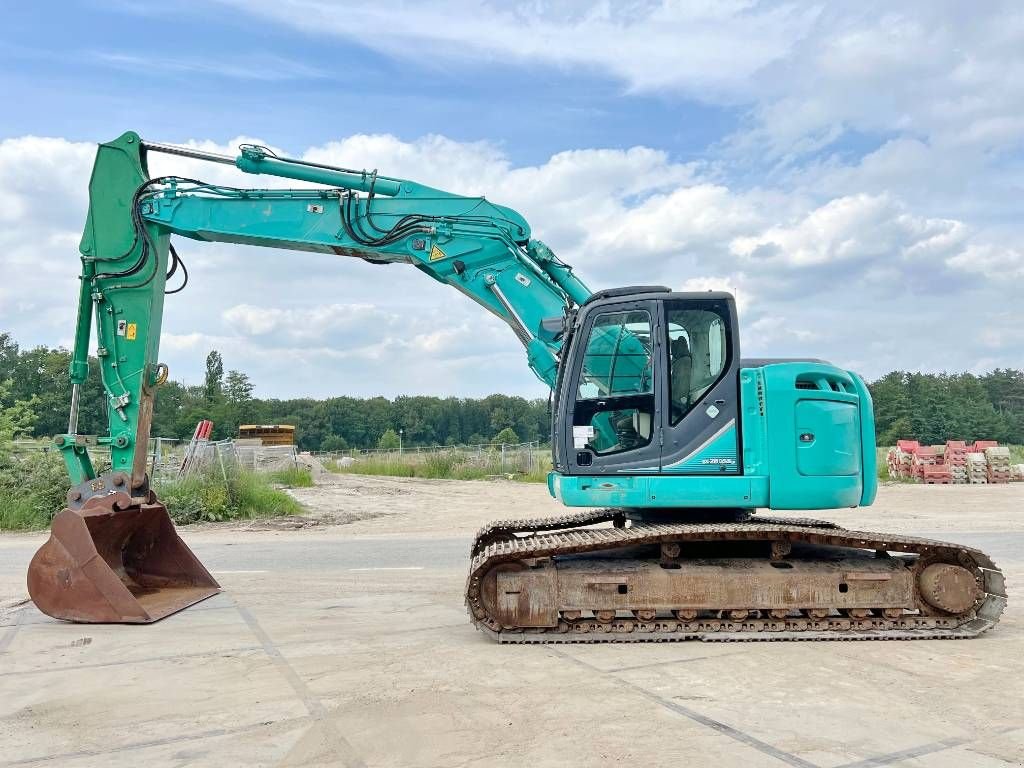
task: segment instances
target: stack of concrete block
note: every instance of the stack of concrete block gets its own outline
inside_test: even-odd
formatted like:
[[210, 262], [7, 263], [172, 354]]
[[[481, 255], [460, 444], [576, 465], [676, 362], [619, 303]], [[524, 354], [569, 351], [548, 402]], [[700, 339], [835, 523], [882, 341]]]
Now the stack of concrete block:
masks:
[[1011, 464], [1010, 481], [1024, 481], [1024, 464]]
[[913, 460], [914, 454], [901, 451], [898, 449], [897, 457], [899, 478], [910, 478], [913, 474]]
[[938, 464], [932, 465], [923, 465], [921, 472], [921, 479], [924, 484], [952, 484], [953, 480], [950, 471], [945, 465]]
[[888, 452], [887, 461], [889, 476], [894, 479], [902, 479], [911, 477], [914, 473], [913, 467], [915, 454], [920, 448], [919, 441], [899, 440], [896, 447]]
[[968, 484], [968, 472], [966, 462], [962, 465], [950, 465], [948, 468], [952, 484]]
[[888, 475], [891, 479], [901, 479], [902, 475], [900, 459], [901, 453], [898, 448], [890, 448], [887, 454], [886, 460]]
[[984, 453], [976, 452], [971, 451], [967, 455], [967, 473], [968, 483], [973, 484], [985, 484], [988, 482], [987, 477], [987, 461]]
[[1010, 456], [1009, 449], [1006, 447], [991, 446], [985, 448], [984, 453], [987, 465], [986, 476], [989, 483], [1008, 483], [1010, 479]]
[[941, 464], [941, 456], [938, 452], [935, 446], [920, 446], [913, 455], [912, 471], [912, 475], [917, 478], [923, 480], [925, 476], [925, 469], [935, 467]]
[[944, 456], [944, 462], [949, 471], [952, 483], [957, 484], [964, 484], [968, 482], [967, 469], [967, 459], [968, 449], [965, 441], [953, 441], [951, 440], [946, 442], [946, 448]]

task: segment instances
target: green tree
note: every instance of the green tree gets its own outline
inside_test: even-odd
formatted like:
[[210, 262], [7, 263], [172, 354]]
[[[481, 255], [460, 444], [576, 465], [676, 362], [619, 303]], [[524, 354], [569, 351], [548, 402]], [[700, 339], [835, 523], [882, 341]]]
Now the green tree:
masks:
[[401, 447], [401, 442], [398, 434], [393, 429], [389, 428], [381, 435], [378, 441], [378, 448], [385, 450], [397, 450]]
[[507, 427], [498, 432], [493, 439], [493, 443], [510, 444], [518, 444], [520, 441], [515, 431]]
[[338, 452], [346, 450], [349, 447], [347, 441], [339, 435], [332, 434], [323, 439], [320, 444], [320, 450], [327, 452]]
[[218, 351], [212, 350], [208, 355], [206, 359], [206, 368], [204, 382], [204, 391], [205, 397], [208, 402], [215, 402], [219, 400], [222, 394], [224, 371], [223, 361], [222, 357]]
[[19, 347], [9, 332], [2, 332], [0, 335], [0, 382], [6, 381], [12, 378], [19, 356]]
[[223, 390], [225, 396], [228, 401], [236, 404], [247, 403], [252, 400], [253, 391], [253, 387], [247, 374], [241, 372], [236, 370], [229, 370], [224, 381]]
[[0, 381], [0, 460], [7, 454], [10, 442], [15, 438], [30, 434], [37, 418], [33, 408], [38, 403], [38, 399], [34, 397], [28, 400], [12, 400], [11, 395], [11, 381]]

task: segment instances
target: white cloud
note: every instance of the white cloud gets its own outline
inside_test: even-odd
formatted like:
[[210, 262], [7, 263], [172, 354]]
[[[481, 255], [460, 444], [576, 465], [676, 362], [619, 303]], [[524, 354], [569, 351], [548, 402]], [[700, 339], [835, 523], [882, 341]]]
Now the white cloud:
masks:
[[167, 57], [155, 57], [150, 54], [133, 54], [120, 51], [93, 51], [88, 56], [94, 61], [133, 73], [143, 70], [149, 72], [158, 71], [185, 76], [216, 76], [230, 79], [271, 83], [295, 80], [319, 79], [329, 76], [325, 71], [294, 60], [258, 52], [210, 60], [199, 58]]
[[228, 326], [242, 335], [254, 337], [280, 336], [297, 342], [322, 339], [326, 336], [340, 334], [344, 335], [364, 331], [369, 327], [379, 329], [393, 324], [397, 318], [385, 314], [371, 304], [335, 304], [298, 309], [284, 309], [263, 305], [239, 304], [224, 310], [221, 315]]
[[786, 316], [763, 315], [749, 325], [743, 342], [749, 342], [756, 348], [765, 346], [781, 340], [794, 340], [798, 342], [809, 342], [817, 339], [821, 336], [813, 331], [795, 324]]
[[848, 261], [868, 262], [883, 261], [890, 263], [933, 257], [956, 251], [966, 238], [962, 222], [913, 216], [888, 197], [857, 195], [835, 199], [807, 214], [791, 226], [773, 226], [756, 235], [736, 237], [731, 244], [731, 251], [745, 260], [767, 262], [775, 261], [790, 267], [814, 267]]
[[427, 67], [433, 62], [478, 60], [541, 67], [553, 65], [602, 72], [634, 90], [682, 93], [711, 103], [751, 105], [754, 131], [734, 137], [739, 144], [777, 157], [817, 149], [850, 128], [862, 131], [908, 132], [951, 144], [1021, 145], [1024, 97], [1024, 8], [1010, 0], [979, 5], [934, 4], [923, 0], [897, 5], [877, 0], [851, 5], [812, 5], [744, 0], [687, 3], [647, 0], [625, 4], [598, 2], [587, 4], [429, 0], [413, 3], [338, 4], [325, 0], [223, 0], [243, 10], [314, 35], [339, 37]]
[[437, 60], [466, 60], [511, 61], [519, 64], [573, 66], [605, 70], [640, 91], [668, 87], [710, 92], [743, 90], [745, 81], [764, 66], [785, 56], [793, 44], [811, 28], [819, 10], [789, 3], [761, 6], [745, 0], [722, 0], [718, 2], [651, 2], [575, 4], [523, 2], [510, 3], [481, 0], [423, 0], [413, 3], [370, 3], [338, 5], [327, 0], [227, 0], [232, 5], [316, 35], [335, 35], [398, 57], [412, 57], [424, 67]]
[[970, 244], [961, 251], [948, 258], [946, 263], [952, 268], [970, 273], [980, 274], [995, 281], [1016, 281], [1024, 279], [1024, 250], [985, 243], [980, 244]]

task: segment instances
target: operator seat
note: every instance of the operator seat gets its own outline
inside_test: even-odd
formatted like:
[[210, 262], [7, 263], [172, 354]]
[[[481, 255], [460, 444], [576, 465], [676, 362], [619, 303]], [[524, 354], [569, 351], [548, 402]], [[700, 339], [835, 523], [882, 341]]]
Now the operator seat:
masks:
[[675, 422], [683, 416], [689, 410], [692, 372], [692, 357], [687, 340], [683, 336], [672, 341], [670, 350], [671, 354], [670, 386], [671, 410], [672, 421]]

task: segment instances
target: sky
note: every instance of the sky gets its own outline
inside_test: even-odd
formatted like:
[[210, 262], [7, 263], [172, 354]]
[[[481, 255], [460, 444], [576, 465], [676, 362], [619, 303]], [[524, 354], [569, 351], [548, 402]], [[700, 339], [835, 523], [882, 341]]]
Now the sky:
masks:
[[[368, 169], [513, 206], [591, 288], [662, 283], [676, 290], [724, 289], [738, 296], [743, 356], [803, 356], [826, 359], [873, 379], [893, 369], [978, 372], [1024, 364], [1024, 5], [1012, 2], [801, 3], [740, 1], [514, 2], [476, 0], [352, 3], [315, 0], [71, 1], [59, 5], [11, 3], [0, 28], [0, 327], [24, 345], [71, 345], [81, 238], [94, 145], [132, 129], [151, 141], [188, 144], [232, 155], [241, 141], [257, 141], [290, 156]], [[160, 356], [176, 379], [198, 384], [209, 349], [222, 351], [226, 367], [247, 371], [260, 397], [544, 394], [511, 330], [467, 299], [404, 265], [378, 267], [342, 257], [181, 241], [176, 245], [192, 274], [188, 289], [167, 299]], [[150, 173], [175, 173], [252, 186], [255, 178], [188, 160], [155, 155]]]

